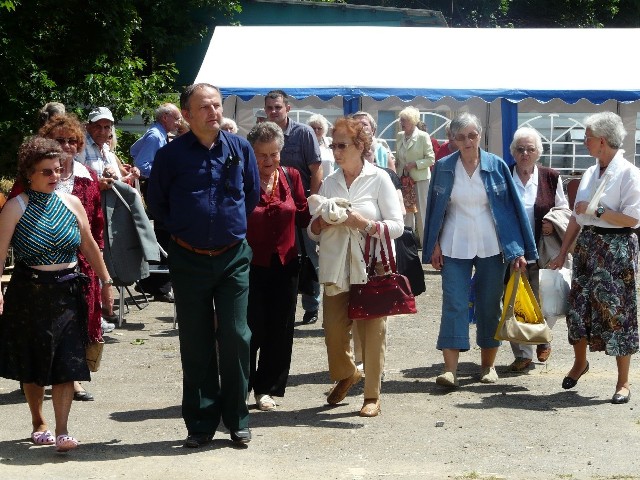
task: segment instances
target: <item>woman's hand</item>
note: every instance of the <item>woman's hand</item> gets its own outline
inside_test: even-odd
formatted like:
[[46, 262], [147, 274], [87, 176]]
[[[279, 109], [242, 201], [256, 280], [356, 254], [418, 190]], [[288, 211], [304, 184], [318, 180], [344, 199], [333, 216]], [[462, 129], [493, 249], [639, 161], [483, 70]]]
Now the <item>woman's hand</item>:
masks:
[[580, 201], [575, 204], [574, 209], [576, 214], [585, 214], [587, 210], [589, 203], [589, 202], [584, 201]]
[[355, 230], [363, 230], [369, 224], [369, 220], [365, 218], [357, 212], [351, 211], [347, 211], [347, 220], [342, 224]]
[[318, 217], [312, 222], [311, 227], [311, 229], [312, 233], [316, 235], [320, 235], [321, 231], [326, 228], [332, 226], [332, 225], [322, 219], [322, 217]]
[[433, 253], [431, 257], [431, 263], [433, 267], [437, 270], [441, 270], [443, 267], [443, 257], [441, 249], [438, 242], [437, 244], [436, 242]]
[[114, 312], [113, 311], [113, 299], [111, 285], [109, 284], [103, 284], [101, 290], [101, 302], [103, 306], [107, 308], [110, 313]]
[[408, 162], [405, 167], [407, 173], [411, 170], [416, 168], [417, 167], [417, 163], [415, 162]]
[[566, 261], [566, 257], [567, 255], [561, 252], [558, 256], [549, 262], [546, 268], [556, 270], [563, 267]]
[[523, 273], [525, 273], [526, 272], [527, 262], [523, 255], [519, 257], [515, 258], [512, 263], [512, 266], [513, 270], [519, 270]]
[[542, 223], [541, 233], [545, 236], [551, 235], [553, 232], [553, 224], [547, 220], [543, 220]]

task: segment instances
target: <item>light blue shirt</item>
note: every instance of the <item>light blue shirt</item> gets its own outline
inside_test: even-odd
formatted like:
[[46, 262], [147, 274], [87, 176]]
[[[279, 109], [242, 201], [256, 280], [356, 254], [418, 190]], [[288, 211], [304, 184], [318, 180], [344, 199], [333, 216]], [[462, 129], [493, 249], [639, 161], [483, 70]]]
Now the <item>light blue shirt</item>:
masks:
[[156, 153], [160, 148], [167, 144], [167, 133], [164, 127], [158, 122], [154, 122], [144, 135], [133, 144], [130, 149], [130, 153], [134, 159], [134, 165], [140, 169], [142, 179], [149, 177]]

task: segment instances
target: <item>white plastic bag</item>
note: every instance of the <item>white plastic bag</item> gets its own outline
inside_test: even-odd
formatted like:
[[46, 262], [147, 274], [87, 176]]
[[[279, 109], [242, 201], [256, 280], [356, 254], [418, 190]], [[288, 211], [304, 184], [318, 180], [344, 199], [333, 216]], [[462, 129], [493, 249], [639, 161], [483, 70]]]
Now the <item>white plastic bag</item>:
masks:
[[566, 315], [568, 311], [568, 295], [570, 290], [572, 273], [570, 269], [566, 268], [562, 268], [558, 270], [544, 269], [539, 269], [539, 296], [541, 308], [544, 317], [548, 320], [554, 320], [558, 317]]

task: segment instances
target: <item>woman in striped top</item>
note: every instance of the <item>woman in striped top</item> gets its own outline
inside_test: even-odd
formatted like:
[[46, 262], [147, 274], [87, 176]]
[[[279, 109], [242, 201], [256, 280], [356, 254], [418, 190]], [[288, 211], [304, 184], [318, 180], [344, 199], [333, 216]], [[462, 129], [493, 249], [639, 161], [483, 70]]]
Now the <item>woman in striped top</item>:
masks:
[[[79, 272], [77, 261], [78, 248], [102, 281], [102, 301], [109, 304], [112, 300], [110, 287], [112, 283], [96, 242], [92, 237], [86, 213], [79, 199], [63, 192], [54, 192], [60, 179], [63, 150], [56, 141], [34, 136], [19, 147], [18, 178], [28, 188], [25, 192], [8, 201], [0, 214], [0, 268], [4, 265], [9, 245], [13, 247], [16, 264], [6, 292], [6, 300], [0, 292], [0, 376], [22, 381], [32, 417], [33, 431], [30, 439], [36, 444], [56, 444], [57, 451], [64, 452], [77, 447], [78, 441], [68, 434], [67, 423], [74, 392], [73, 382], [91, 380], [85, 358], [85, 347], [88, 341], [87, 330], [87, 308], [81, 286], [86, 277]], [[56, 419], [55, 437], [49, 430], [43, 411], [44, 388], [52, 384], [52, 401]]]

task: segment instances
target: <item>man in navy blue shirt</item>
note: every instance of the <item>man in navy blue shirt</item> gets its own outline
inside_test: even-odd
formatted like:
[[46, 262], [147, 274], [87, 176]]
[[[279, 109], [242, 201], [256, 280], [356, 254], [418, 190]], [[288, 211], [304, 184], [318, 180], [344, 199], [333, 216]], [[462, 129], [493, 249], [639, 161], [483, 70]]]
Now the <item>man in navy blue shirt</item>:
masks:
[[[168, 254], [178, 320], [183, 377], [182, 413], [188, 432], [185, 447], [198, 447], [211, 441], [221, 418], [235, 443], [248, 443], [251, 438], [246, 401], [248, 383], [250, 330], [247, 325], [247, 308], [251, 251], [245, 239], [247, 218], [259, 201], [260, 187], [256, 158], [248, 142], [239, 136], [220, 130], [223, 108], [219, 88], [202, 83], [188, 86], [180, 97], [181, 112], [192, 129], [160, 149], [156, 154], [148, 188], [148, 205], [154, 217], [162, 222], [171, 235]], [[216, 341], [220, 359], [216, 355]], [[217, 324], [214, 320], [214, 303]]]

